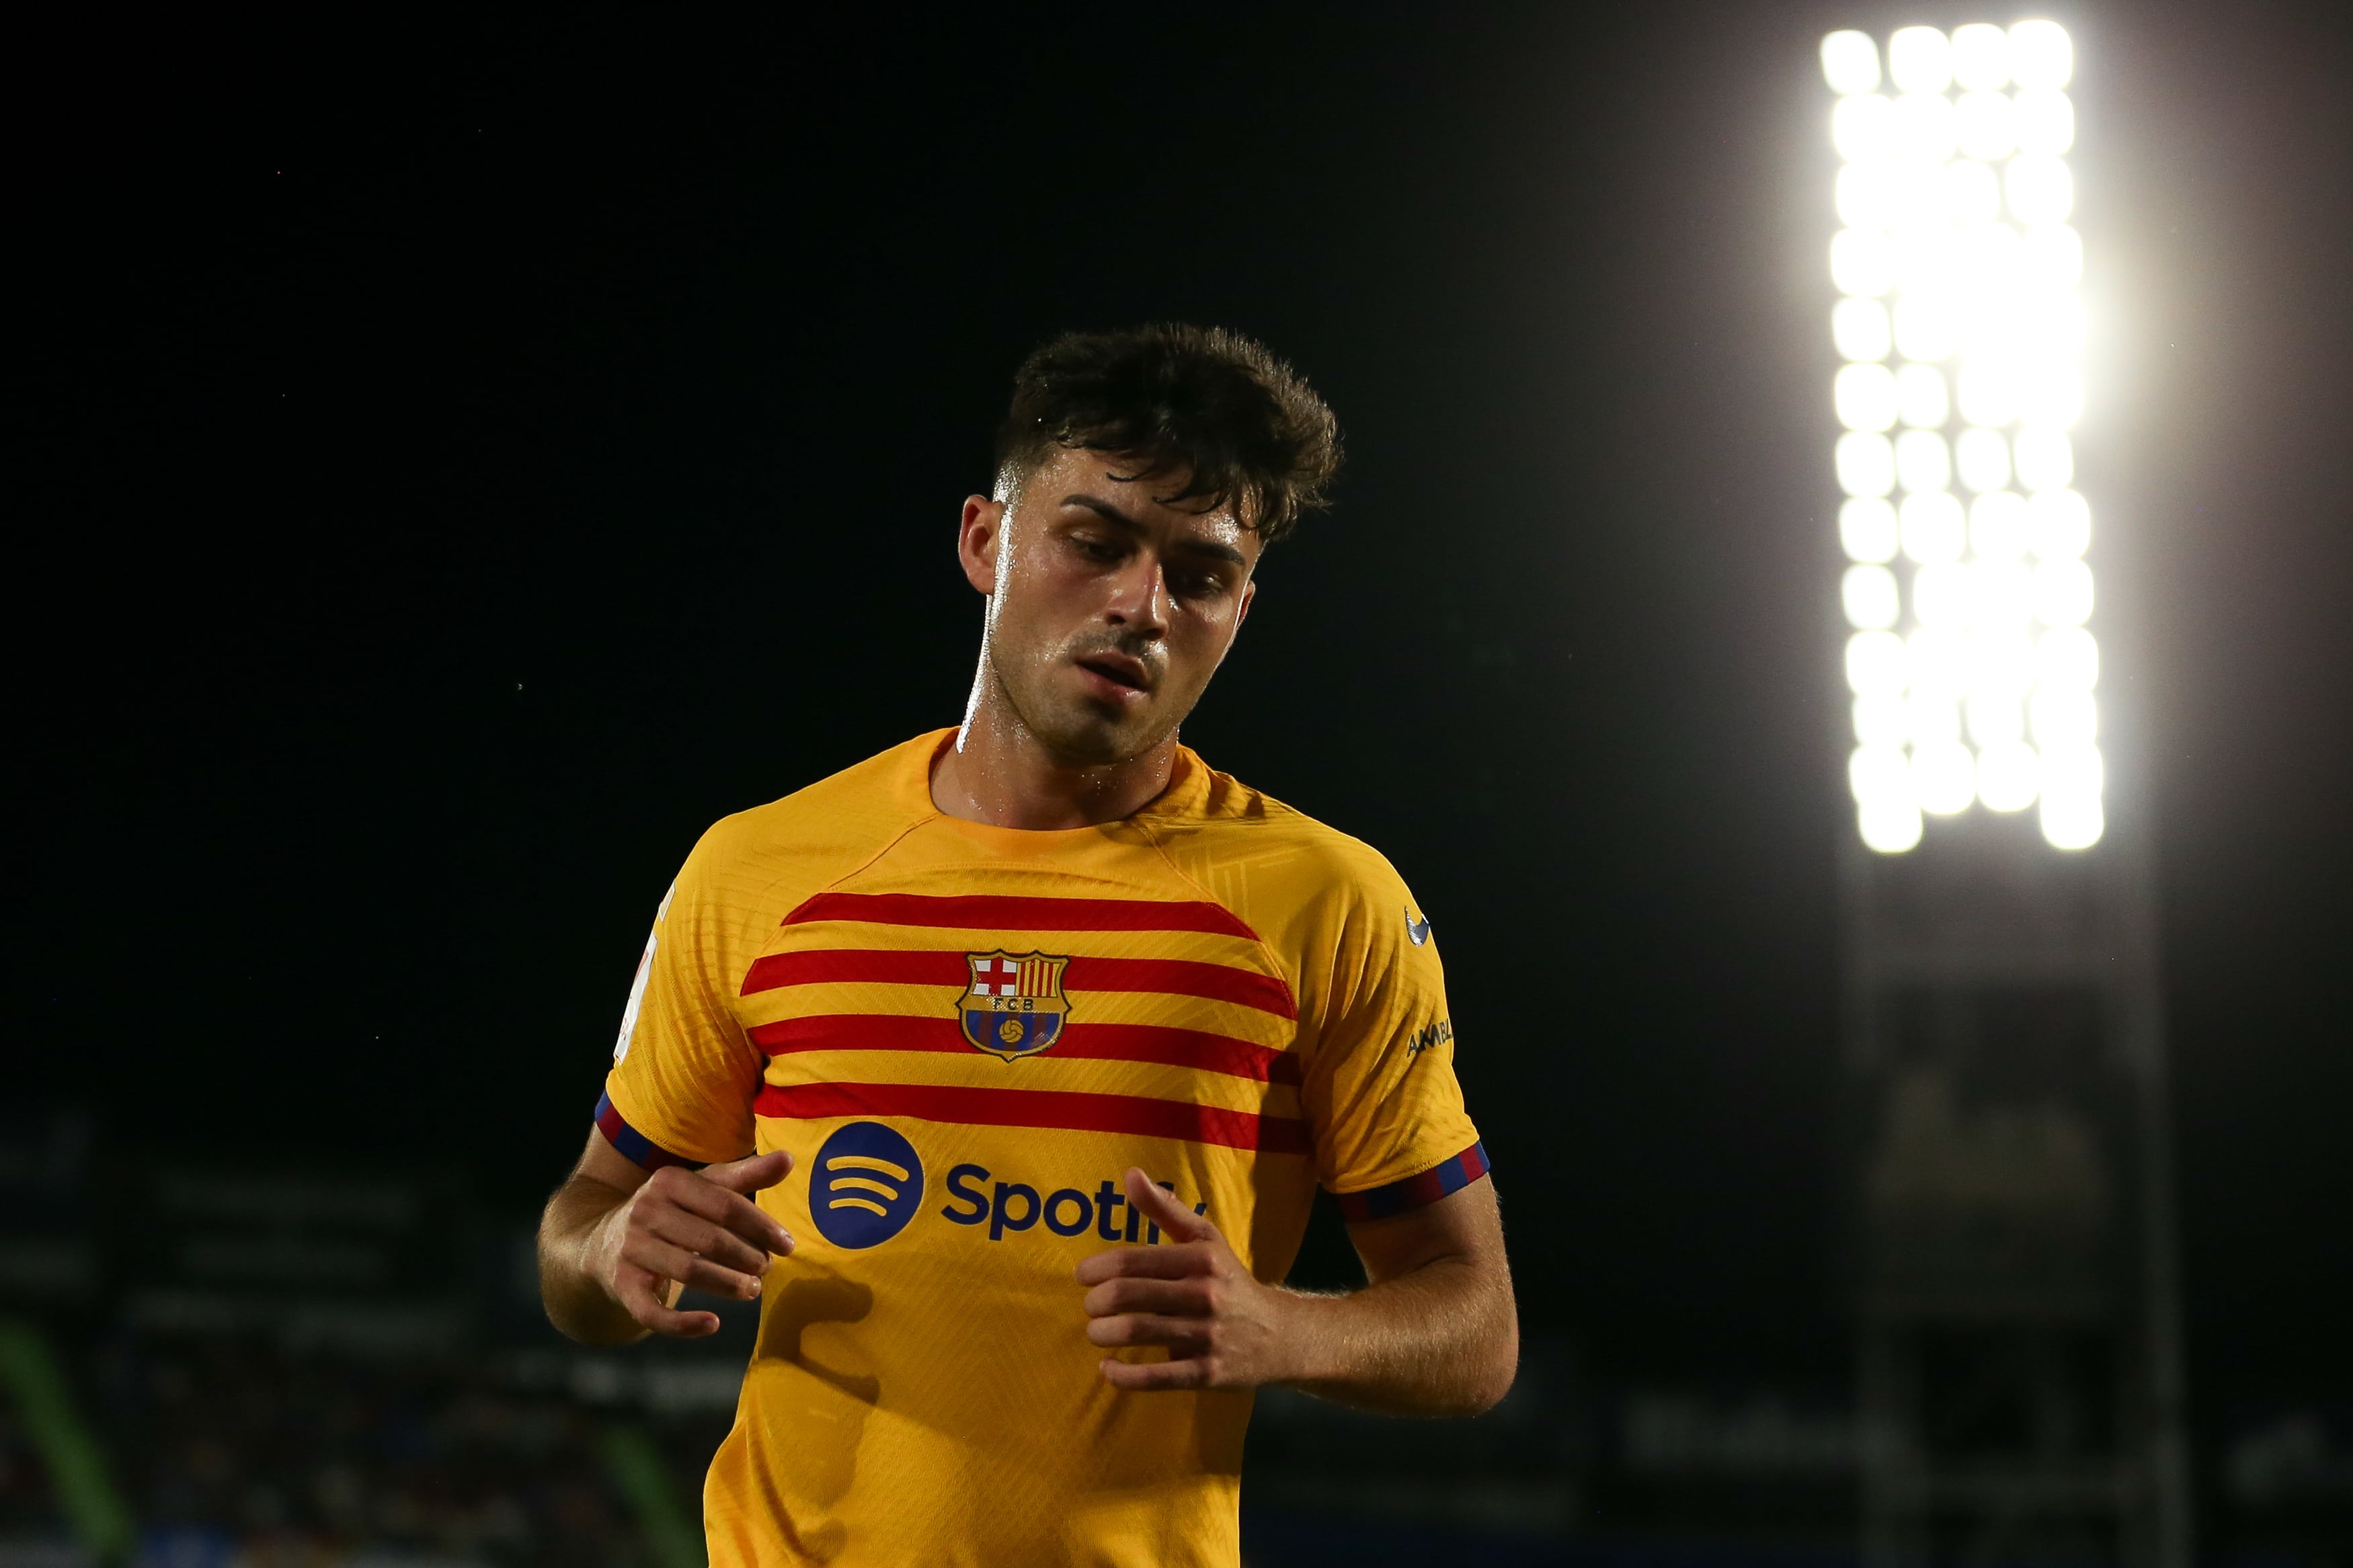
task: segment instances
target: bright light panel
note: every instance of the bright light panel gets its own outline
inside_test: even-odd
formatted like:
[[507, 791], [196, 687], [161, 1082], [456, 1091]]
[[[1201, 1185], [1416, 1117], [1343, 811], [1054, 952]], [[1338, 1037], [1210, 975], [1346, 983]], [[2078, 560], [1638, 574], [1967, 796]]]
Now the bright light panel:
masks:
[[2010, 26], [1901, 27], [1882, 41], [1849, 29], [1821, 40], [1823, 75], [1835, 97], [1828, 130], [1841, 163], [1831, 196], [1839, 225], [1829, 247], [1832, 342], [1841, 362], [1830, 399], [1842, 430], [1833, 452], [1845, 569], [1840, 583], [1856, 739], [1849, 773], [1861, 837], [1873, 850], [1900, 854], [1921, 842], [1925, 817], [2035, 807], [2047, 842], [2077, 850], [2101, 838], [2105, 768], [2099, 751], [2090, 508], [2075, 489], [2071, 429], [2084, 410], [2082, 240], [2070, 224], [2078, 195], [2067, 158], [2076, 138], [2072, 39], [2058, 23], [2031, 19]]
[[1822, 40], [1821, 57], [1825, 76], [1833, 91], [1844, 95], [1873, 92], [1882, 83], [1878, 47], [1868, 34], [1850, 30], [1831, 33]]

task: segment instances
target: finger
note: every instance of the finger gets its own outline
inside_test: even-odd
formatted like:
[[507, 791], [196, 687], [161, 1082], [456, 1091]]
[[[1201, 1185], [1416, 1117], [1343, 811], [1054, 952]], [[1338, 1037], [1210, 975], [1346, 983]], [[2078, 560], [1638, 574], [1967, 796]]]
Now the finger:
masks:
[[1083, 1305], [1090, 1317], [1102, 1317], [1122, 1312], [1141, 1311], [1206, 1318], [1212, 1311], [1208, 1281], [1173, 1281], [1122, 1278], [1099, 1284], [1085, 1296]]
[[754, 1200], [699, 1176], [691, 1175], [663, 1190], [679, 1206], [726, 1227], [754, 1246], [780, 1255], [791, 1251], [792, 1239], [780, 1223], [759, 1207]]
[[696, 1257], [690, 1261], [682, 1274], [675, 1276], [684, 1285], [712, 1294], [734, 1300], [752, 1300], [760, 1297], [762, 1287], [758, 1277], [743, 1273]]
[[633, 1270], [623, 1274], [616, 1282], [617, 1298], [634, 1321], [652, 1331], [671, 1337], [689, 1338], [703, 1337], [716, 1332], [720, 1325], [717, 1315], [707, 1311], [676, 1311], [665, 1305], [655, 1292], [651, 1278]]
[[1204, 1321], [1198, 1318], [1168, 1317], [1147, 1313], [1132, 1313], [1090, 1321], [1085, 1331], [1091, 1343], [1108, 1348], [1144, 1345], [1176, 1347], [1193, 1353], [1208, 1347]]
[[1205, 1242], [1172, 1246], [1143, 1246], [1109, 1249], [1091, 1255], [1077, 1266], [1076, 1276], [1082, 1284], [1095, 1285], [1114, 1278], [1181, 1279], [1214, 1272], [1216, 1258], [1213, 1247]]
[[793, 1161], [789, 1152], [779, 1150], [737, 1161], [705, 1167], [700, 1173], [703, 1180], [740, 1194], [761, 1190], [781, 1182], [792, 1168]]
[[753, 1300], [760, 1293], [758, 1277], [738, 1272], [697, 1256], [690, 1250], [649, 1235], [634, 1233], [623, 1242], [621, 1261], [654, 1275], [734, 1300]]
[[1199, 1389], [1210, 1386], [1211, 1377], [1208, 1363], [1199, 1359], [1172, 1360], [1161, 1363], [1134, 1363], [1110, 1358], [1101, 1363], [1102, 1374], [1118, 1389], [1136, 1391], [1179, 1390]]
[[643, 1215], [644, 1228], [657, 1238], [668, 1241], [724, 1267], [753, 1276], [764, 1275], [771, 1265], [768, 1253], [709, 1220], [682, 1210], [655, 1208]]
[[1190, 1242], [1219, 1237], [1216, 1227], [1178, 1200], [1173, 1193], [1153, 1183], [1140, 1168], [1131, 1168], [1124, 1176], [1124, 1186], [1130, 1201], [1150, 1223], [1156, 1224], [1172, 1240]]

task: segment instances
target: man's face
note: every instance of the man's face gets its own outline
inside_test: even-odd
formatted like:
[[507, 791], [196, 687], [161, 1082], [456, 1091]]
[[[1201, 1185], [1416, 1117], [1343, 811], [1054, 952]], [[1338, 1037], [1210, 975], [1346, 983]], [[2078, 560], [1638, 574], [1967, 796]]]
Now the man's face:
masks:
[[990, 598], [986, 647], [988, 665], [1016, 717], [1051, 752], [1069, 764], [1089, 766], [1125, 761], [1149, 752], [1188, 714], [1231, 644], [1255, 592], [1250, 574], [1262, 546], [1228, 503], [1205, 512], [1198, 500], [1173, 505], [1154, 499], [1184, 489], [1184, 474], [1134, 476], [1136, 468], [1111, 453], [1061, 449], [1034, 469], [1009, 505], [974, 496], [965, 504], [959, 550], [969, 581]]

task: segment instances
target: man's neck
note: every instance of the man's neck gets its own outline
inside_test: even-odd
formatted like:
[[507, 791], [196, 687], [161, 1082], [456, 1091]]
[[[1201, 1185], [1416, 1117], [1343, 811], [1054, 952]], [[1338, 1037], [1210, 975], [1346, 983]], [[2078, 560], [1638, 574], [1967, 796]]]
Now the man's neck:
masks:
[[1073, 764], [1053, 754], [999, 698], [976, 701], [952, 745], [940, 752], [930, 774], [930, 792], [935, 807], [946, 815], [991, 826], [1035, 831], [1062, 830], [1099, 825], [1129, 816], [1165, 792], [1173, 774], [1178, 742], [1173, 733], [1140, 756], [1116, 763], [1093, 765]]

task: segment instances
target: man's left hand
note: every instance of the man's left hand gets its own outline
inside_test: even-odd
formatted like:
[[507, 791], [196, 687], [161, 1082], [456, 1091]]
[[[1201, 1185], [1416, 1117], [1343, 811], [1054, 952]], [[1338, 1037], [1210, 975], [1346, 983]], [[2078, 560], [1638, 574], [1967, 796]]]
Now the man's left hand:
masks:
[[1105, 1378], [1121, 1389], [1245, 1389], [1303, 1374], [1295, 1364], [1304, 1299], [1258, 1281], [1215, 1227], [1134, 1167], [1124, 1176], [1128, 1201], [1167, 1238], [1161, 1245], [1118, 1247], [1091, 1255], [1075, 1269], [1078, 1282], [1092, 1287], [1084, 1299], [1090, 1342], [1101, 1347], [1165, 1346], [1170, 1359], [1141, 1364], [1107, 1357], [1100, 1365]]

